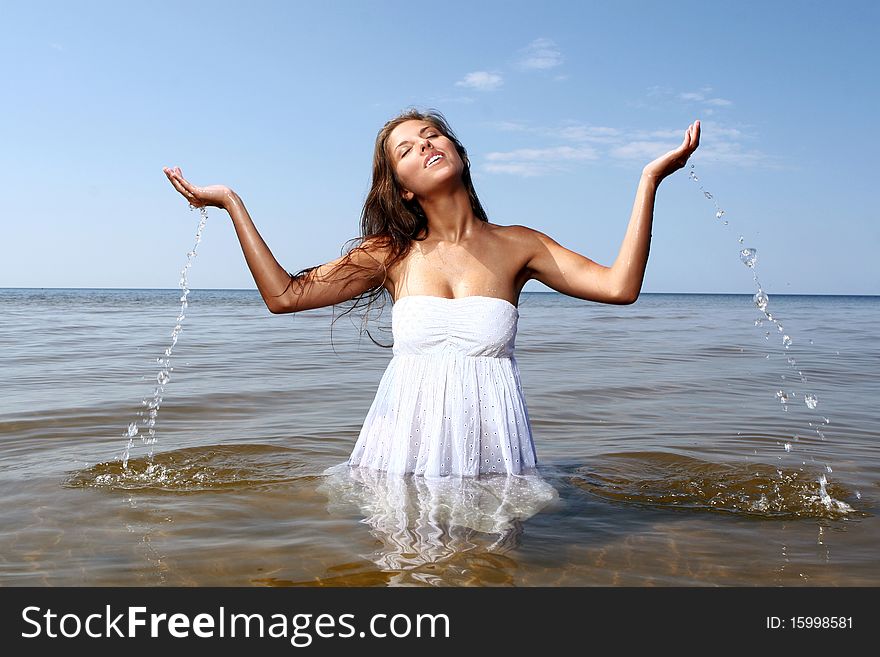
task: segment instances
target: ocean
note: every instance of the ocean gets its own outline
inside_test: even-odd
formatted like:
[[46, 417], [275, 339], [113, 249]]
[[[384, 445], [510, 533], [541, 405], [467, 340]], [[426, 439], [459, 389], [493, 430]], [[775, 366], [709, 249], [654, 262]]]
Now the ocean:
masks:
[[[522, 293], [516, 350], [540, 467], [535, 481], [504, 477], [435, 482], [412, 477], [349, 477], [332, 468], [347, 460], [391, 354], [360, 331], [361, 318], [338, 307], [271, 316], [255, 290], [192, 290], [156, 417], [154, 445], [134, 435], [127, 465], [123, 467], [130, 424], [145, 417], [180, 308], [180, 290], [64, 289], [0, 289], [0, 361], [4, 377], [0, 416], [0, 586], [874, 586], [879, 585], [880, 399], [880, 297], [772, 295], [769, 308], [782, 330], [757, 308], [751, 295], [644, 294], [629, 307], [595, 304], [553, 293]], [[376, 341], [390, 345], [391, 302], [366, 324]]]

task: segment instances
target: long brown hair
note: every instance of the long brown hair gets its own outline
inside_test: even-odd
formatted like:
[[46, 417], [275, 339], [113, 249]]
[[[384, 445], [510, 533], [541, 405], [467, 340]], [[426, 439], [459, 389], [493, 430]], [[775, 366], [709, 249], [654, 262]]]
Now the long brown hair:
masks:
[[[465, 148], [455, 135], [445, 118], [438, 110], [430, 109], [423, 111], [410, 107], [384, 124], [378, 133], [374, 146], [371, 187], [367, 195], [361, 215], [360, 237], [351, 239], [345, 244], [354, 243], [350, 248], [343, 247], [343, 254], [348, 254], [368, 243], [387, 249], [387, 255], [382, 265], [385, 272], [409, 253], [414, 242], [426, 239], [429, 231], [427, 218], [417, 199], [405, 201], [386, 142], [394, 128], [405, 121], [418, 120], [428, 122], [453, 143], [464, 165], [462, 181], [468, 192], [473, 213], [480, 220], [488, 222], [488, 218], [477, 196], [471, 176], [469, 159]], [[387, 348], [394, 346], [381, 344], [375, 340], [366, 326], [370, 309], [374, 301], [381, 298], [383, 302], [380, 313], [389, 297], [383, 281], [345, 303], [352, 304], [340, 317], [351, 312], [366, 300], [366, 308], [361, 326], [361, 333], [365, 332], [375, 344]], [[291, 282], [296, 281], [301, 289], [309, 275], [318, 266], [312, 266], [291, 275]], [[349, 256], [338, 266], [351, 268], [350, 276], [364, 273], [363, 269], [351, 262]]]

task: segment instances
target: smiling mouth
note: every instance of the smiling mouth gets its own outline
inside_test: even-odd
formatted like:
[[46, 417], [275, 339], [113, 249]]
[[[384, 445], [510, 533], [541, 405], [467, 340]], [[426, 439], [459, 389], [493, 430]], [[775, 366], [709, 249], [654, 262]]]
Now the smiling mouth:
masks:
[[435, 155], [430, 159], [426, 165], [426, 168], [429, 168], [441, 161], [445, 159], [445, 157], [441, 155]]

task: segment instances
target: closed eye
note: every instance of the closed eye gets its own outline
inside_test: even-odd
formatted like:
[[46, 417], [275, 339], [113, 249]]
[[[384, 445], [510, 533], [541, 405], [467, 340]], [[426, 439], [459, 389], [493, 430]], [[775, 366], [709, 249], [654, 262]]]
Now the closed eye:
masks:
[[[411, 149], [412, 148], [407, 148], [401, 155], [400, 157], [403, 158]], [[437, 134], [431, 134], [426, 137], [428, 138], [435, 137], [439, 137], [439, 135]]]

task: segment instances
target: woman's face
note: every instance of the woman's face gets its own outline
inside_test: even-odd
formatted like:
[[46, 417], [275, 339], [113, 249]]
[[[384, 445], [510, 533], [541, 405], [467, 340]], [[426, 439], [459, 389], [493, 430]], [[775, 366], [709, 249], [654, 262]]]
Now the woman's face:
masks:
[[404, 199], [409, 200], [425, 196], [443, 184], [452, 181], [461, 181], [464, 166], [453, 142], [445, 136], [430, 122], [419, 120], [408, 120], [395, 127], [390, 134], [386, 143], [390, 158], [399, 183], [404, 189]]

